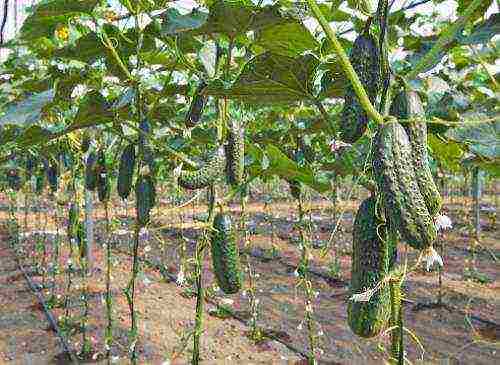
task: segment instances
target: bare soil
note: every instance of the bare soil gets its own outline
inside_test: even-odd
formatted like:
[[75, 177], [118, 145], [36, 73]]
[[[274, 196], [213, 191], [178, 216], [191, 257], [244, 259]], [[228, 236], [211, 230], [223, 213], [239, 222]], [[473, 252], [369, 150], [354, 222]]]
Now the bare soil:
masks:
[[[426, 273], [424, 266], [407, 277], [405, 285], [405, 316], [407, 358], [413, 363], [500, 364], [500, 273], [497, 259], [500, 255], [499, 224], [482, 215], [483, 230], [480, 245], [476, 245], [469, 217], [470, 201], [454, 199], [445, 206], [454, 223], [453, 229], [442, 234], [440, 238], [445, 265], [439, 290], [437, 269]], [[201, 351], [203, 363], [260, 364], [302, 363], [308, 348], [306, 327], [303, 322], [305, 297], [294, 273], [300, 258], [299, 235], [296, 228], [297, 214], [294, 202], [284, 201], [267, 206], [257, 201], [247, 207], [250, 246], [244, 247], [244, 239], [239, 240], [242, 261], [249, 264], [258, 275], [256, 284], [259, 313], [257, 324], [270, 336], [256, 343], [248, 337], [250, 313], [248, 289], [230, 297], [214, 289], [209, 290], [205, 308]], [[191, 355], [196, 298], [190, 279], [193, 251], [201, 230], [201, 220], [206, 209], [203, 204], [174, 209], [172, 204], [163, 200], [155, 210], [150, 227], [141, 235], [140, 252], [142, 271], [138, 279], [136, 308], [139, 314], [139, 351], [141, 364], [188, 363]], [[352, 221], [359, 201], [338, 202], [338, 208], [343, 214], [339, 229], [331, 236], [335, 225], [331, 203], [316, 200], [310, 204], [308, 216], [312, 225], [313, 263], [310, 277], [317, 295], [313, 310], [321, 351], [321, 362], [327, 364], [384, 364], [389, 346], [389, 335], [385, 333], [375, 339], [362, 339], [353, 334], [346, 323], [349, 279]], [[102, 245], [109, 239], [113, 249], [112, 287], [114, 306], [114, 341], [111, 352], [115, 363], [127, 363], [129, 310], [123, 291], [130, 279], [133, 205], [126, 209], [122, 202], [115, 202], [109, 215], [113, 217], [111, 237], [106, 236], [103, 210], [100, 203], [95, 213], [97, 223], [96, 246], [92, 249], [93, 271], [87, 281], [90, 294], [89, 335], [92, 339], [93, 353], [86, 362], [104, 362], [105, 302], [105, 250]], [[61, 348], [23, 277], [19, 273], [4, 228], [0, 249], [0, 362], [28, 363], [25, 356], [38, 356], [39, 360], [30, 363], [61, 363]], [[43, 289], [46, 300], [52, 294], [64, 299], [68, 275], [64, 271], [69, 253], [69, 246], [65, 231], [65, 212], [54, 221], [54, 202], [48, 201], [46, 211], [25, 214], [21, 208], [16, 214], [23, 234], [17, 248], [22, 248], [21, 262], [29, 269], [42, 260], [40, 249], [34, 246], [37, 241], [45, 242], [48, 263], [57, 241], [60, 247], [59, 263], [62, 271], [56, 278], [54, 288]], [[76, 321], [82, 314], [81, 290], [86, 282], [76, 272], [70, 295], [70, 317]], [[81, 348], [82, 336], [76, 325], [72, 331], [63, 326], [64, 334], [75, 353]], [[213, 289], [214, 278], [211, 272], [210, 250], [206, 250], [204, 266], [204, 284]], [[399, 259], [414, 262], [418, 253], [399, 245]], [[175, 284], [181, 262], [185, 262], [187, 281], [184, 285]], [[217, 303], [230, 308], [233, 316], [222, 319]], [[59, 319], [66, 310], [56, 305], [51, 311]], [[41, 285], [44, 280], [43, 275], [34, 273], [31, 279]], [[239, 205], [233, 205], [235, 220], [240, 214]], [[475, 266], [471, 276], [463, 269]], [[0, 221], [8, 219], [6, 212], [1, 212]], [[329, 244], [330, 248], [323, 257], [322, 248]], [[45, 283], [52, 282], [47, 275]], [[437, 305], [441, 292], [441, 305]]]

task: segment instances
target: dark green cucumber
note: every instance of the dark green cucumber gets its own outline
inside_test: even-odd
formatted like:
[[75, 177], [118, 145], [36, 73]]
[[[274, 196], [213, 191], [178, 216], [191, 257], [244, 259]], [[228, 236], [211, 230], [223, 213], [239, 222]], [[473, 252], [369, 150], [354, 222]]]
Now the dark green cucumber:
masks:
[[143, 133], [139, 133], [139, 158], [149, 167], [150, 173], [154, 173], [155, 169], [156, 169], [154, 152], [149, 141], [149, 137], [146, 135], [151, 133], [152, 128], [150, 123], [146, 118], [139, 123], [139, 128]]
[[96, 164], [97, 172], [97, 185], [98, 195], [99, 201], [103, 203], [109, 201], [110, 195], [110, 184], [108, 175], [108, 171], [106, 163], [106, 158], [104, 150], [100, 149], [98, 153], [97, 166]]
[[79, 220], [79, 206], [76, 202], [72, 202], [70, 205], [68, 213], [68, 219], [67, 232], [69, 240], [75, 239], [77, 235], [78, 224]]
[[287, 181], [289, 185], [290, 192], [293, 198], [297, 200], [299, 200], [301, 196], [302, 192], [302, 183], [296, 180], [287, 180]]
[[57, 164], [51, 164], [47, 170], [46, 172], [47, 174], [47, 178], [51, 192], [53, 193], [57, 191], [58, 187], [58, 181], [59, 169]]
[[213, 269], [218, 285], [225, 294], [235, 294], [242, 288], [242, 274], [240, 268], [239, 254], [238, 249], [235, 232], [230, 215], [220, 213], [215, 216], [213, 226], [213, 230], [211, 234], [211, 252]]
[[[376, 286], [393, 268], [397, 254], [395, 241], [386, 239], [386, 228], [383, 222], [377, 218], [376, 209], [376, 197], [370, 197], [362, 202], [356, 214], [353, 229], [353, 245], [351, 271], [350, 295], [359, 294]], [[369, 301], [361, 302], [350, 300], [348, 304], [348, 323], [351, 329], [356, 335], [366, 338], [374, 337], [380, 333], [390, 319], [391, 307], [389, 286], [385, 285], [373, 294]]]
[[219, 149], [200, 169], [193, 171], [187, 171], [185, 170], [181, 171], [178, 181], [179, 186], [185, 189], [194, 190], [204, 188], [215, 182], [218, 177], [223, 173], [225, 166], [223, 152]]
[[155, 203], [156, 195], [155, 190], [154, 183], [150, 175], [140, 175], [136, 184], [135, 192], [136, 194], [136, 214], [138, 223], [142, 226], [146, 226], [150, 220], [150, 212]]
[[78, 247], [79, 249], [80, 259], [85, 259], [87, 254], [87, 241], [85, 225], [84, 226], [83, 222], [78, 222], [77, 227], [76, 235]]
[[91, 139], [88, 133], [84, 132], [81, 142], [81, 150], [83, 153], [87, 153], [90, 147], [91, 143]]
[[45, 187], [45, 174], [43, 171], [39, 171], [36, 176], [35, 186], [35, 190], [37, 194], [41, 195], [42, 194]]
[[[350, 60], [372, 104], [376, 101], [377, 93], [380, 87], [381, 82], [380, 59], [379, 51], [376, 40], [366, 31], [357, 37], [354, 43], [350, 56]], [[368, 121], [368, 116], [361, 105], [352, 85], [349, 83], [345, 92], [344, 105], [340, 118], [340, 137], [344, 142], [353, 143], [357, 141], [364, 133], [367, 127]]]
[[133, 177], [135, 166], [136, 155], [135, 154], [135, 144], [129, 144], [123, 151], [121, 156], [118, 174], [117, 185], [118, 194], [123, 200], [127, 199], [130, 193], [132, 187], [133, 181]]
[[190, 128], [194, 127], [198, 124], [202, 114], [205, 105], [207, 100], [207, 98], [202, 92], [207, 85], [204, 81], [201, 81], [194, 95], [188, 112], [185, 119], [185, 125]]
[[87, 158], [85, 166], [85, 186], [87, 190], [95, 191], [97, 187], [97, 155], [94, 151], [90, 152]]
[[[432, 176], [428, 160], [429, 158], [427, 148], [427, 125], [424, 119], [421, 120], [408, 122], [404, 127], [408, 135], [412, 149], [412, 159], [416, 177], [419, 188], [425, 200], [425, 202], [431, 216], [435, 216], [440, 210], [442, 206], [442, 198]], [[402, 119], [408, 119], [416, 117], [425, 118], [425, 112], [421, 100], [417, 92], [411, 91], [402, 91], [396, 95], [391, 105], [390, 114]]]
[[237, 122], [233, 122], [229, 129], [227, 144], [225, 145], [226, 167], [226, 177], [229, 184], [233, 186], [238, 186], [243, 182], [244, 174], [244, 128]]
[[395, 119], [382, 124], [374, 140], [373, 153], [373, 169], [378, 191], [385, 211], [385, 215], [390, 225], [399, 231], [404, 241], [414, 248], [423, 249], [432, 245], [438, 235], [432, 218], [426, 206], [424, 198], [419, 189], [412, 161], [412, 153], [410, 141], [403, 127]]

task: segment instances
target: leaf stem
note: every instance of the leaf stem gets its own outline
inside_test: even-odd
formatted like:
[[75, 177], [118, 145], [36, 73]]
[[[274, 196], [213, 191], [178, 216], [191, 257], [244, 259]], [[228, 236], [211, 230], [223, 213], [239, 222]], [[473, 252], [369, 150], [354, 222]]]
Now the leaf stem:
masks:
[[319, 22], [326, 34], [328, 38], [332, 43], [334, 49], [340, 60], [341, 66], [352, 85], [356, 93], [363, 108], [368, 113], [369, 117], [378, 123], [383, 123], [383, 116], [378, 112], [370, 101], [368, 96], [346, 53], [338, 40], [335, 32], [331, 27], [319, 8], [315, 0], [306, 0], [314, 16]]

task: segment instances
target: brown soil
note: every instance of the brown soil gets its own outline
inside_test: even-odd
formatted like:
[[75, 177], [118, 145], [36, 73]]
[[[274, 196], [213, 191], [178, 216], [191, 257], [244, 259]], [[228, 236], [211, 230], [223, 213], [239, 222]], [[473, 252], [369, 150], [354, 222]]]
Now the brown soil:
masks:
[[[499, 224], [489, 227], [486, 214], [482, 223], [485, 228], [475, 255], [475, 267], [480, 274], [486, 275], [488, 283], [480, 283], [465, 278], [464, 268], [470, 266], [472, 240], [467, 216], [462, 212], [469, 202], [456, 202], [446, 205], [455, 227], [442, 235], [445, 265], [442, 280], [442, 306], [436, 306], [439, 291], [437, 271], [427, 272], [423, 269], [411, 274], [405, 284], [405, 326], [412, 334], [405, 337], [408, 358], [413, 362], [467, 364], [500, 364], [499, 334], [500, 312], [500, 274], [493, 256], [500, 257]], [[249, 252], [248, 260], [258, 276], [256, 283], [259, 312], [258, 325], [279, 340], [269, 339], [256, 343], [249, 339], [249, 308], [247, 290], [230, 297], [210, 289], [211, 295], [205, 306], [201, 352], [203, 363], [300, 363], [308, 349], [307, 334], [304, 323], [304, 292], [296, 286], [295, 267], [299, 260], [298, 233], [294, 225], [297, 216], [294, 204], [289, 202], [277, 202], [266, 208], [260, 203], [249, 204], [250, 252], [242, 250], [242, 261], [246, 262], [245, 252]], [[175, 210], [163, 201], [155, 212], [147, 235], [141, 236], [140, 256], [163, 269], [158, 271], [144, 262], [138, 279], [136, 308], [139, 313], [139, 343], [140, 363], [159, 364], [167, 360], [177, 364], [189, 362], [192, 349], [192, 339], [187, 337], [194, 326], [195, 299], [190, 284], [180, 286], [170, 280], [176, 277], [182, 256], [189, 267], [201, 223], [192, 221], [207, 209], [202, 205]], [[388, 333], [369, 340], [354, 336], [345, 322], [350, 272], [350, 245], [353, 215], [359, 202], [338, 203], [345, 213], [327, 254], [322, 258], [320, 249], [329, 239], [334, 226], [330, 204], [324, 201], [316, 201], [311, 205], [310, 216], [314, 225], [312, 240], [315, 247], [311, 279], [317, 295], [314, 308], [322, 362], [330, 364], [384, 364], [389, 346]], [[61, 352], [54, 333], [45, 331], [47, 323], [35, 300], [13, 263], [13, 252], [3, 239], [0, 250], [0, 327], [9, 326], [9, 333], [0, 332], [0, 361], [16, 360], [22, 363], [24, 354], [35, 353], [53, 362]], [[113, 249], [114, 339], [112, 354], [117, 363], [127, 363], [127, 337], [130, 321], [127, 303], [122, 291], [129, 281], [132, 260], [129, 254], [132, 237], [131, 225], [122, 223], [132, 221], [132, 209], [126, 214], [122, 203], [116, 202], [111, 215], [114, 219], [111, 241]], [[93, 248], [94, 270], [89, 280], [90, 312], [89, 334], [92, 338], [96, 362], [103, 359], [106, 316], [104, 300], [105, 288], [105, 262], [103, 209], [95, 212], [98, 220], [97, 245]], [[82, 279], [77, 273], [71, 294], [71, 317], [76, 318], [82, 314], [81, 289]], [[36, 235], [29, 234], [22, 244], [26, 251], [23, 262], [27, 266], [41, 258], [33, 255]], [[42, 212], [27, 216], [28, 233], [44, 229]], [[215, 317], [216, 303], [225, 302], [239, 319]], [[207, 286], [214, 284], [208, 249], [204, 266], [204, 281]], [[58, 235], [61, 243], [60, 264], [65, 263], [68, 256], [68, 245], [63, 229]], [[55, 293], [64, 297], [67, 275], [63, 273], [57, 276]], [[67, 333], [71, 347], [77, 350], [81, 345], [81, 332]], [[56, 231], [50, 210], [46, 231]], [[52, 234], [47, 237], [49, 256], [56, 236]], [[20, 211], [17, 218], [24, 232], [24, 214]], [[55, 318], [64, 314], [63, 308], [53, 308]], [[415, 261], [416, 253], [408, 249], [408, 260]], [[339, 267], [335, 274], [330, 270], [336, 259]], [[404, 257], [405, 247], [400, 245], [400, 261]], [[34, 275], [33, 280], [41, 283], [43, 277]], [[182, 242], [186, 242], [186, 253], [182, 254]], [[238, 206], [234, 205], [235, 217], [239, 214]], [[66, 227], [62, 217], [58, 225]], [[45, 298], [51, 294], [47, 288]]]

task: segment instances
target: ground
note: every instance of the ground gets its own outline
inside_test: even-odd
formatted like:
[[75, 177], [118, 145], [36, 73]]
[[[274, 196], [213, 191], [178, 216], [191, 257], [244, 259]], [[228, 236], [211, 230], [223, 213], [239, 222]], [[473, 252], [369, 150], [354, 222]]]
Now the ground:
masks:
[[[500, 363], [499, 339], [500, 335], [500, 297], [498, 259], [500, 253], [499, 224], [488, 219], [486, 212], [482, 216], [483, 230], [479, 246], [475, 246], [475, 268], [468, 277], [464, 269], [471, 266], [473, 234], [467, 213], [471, 204], [466, 199], [447, 199], [446, 209], [455, 226], [440, 236], [445, 267], [442, 275], [441, 302], [445, 305], [437, 306], [439, 291], [437, 270], [426, 272], [423, 265], [408, 277], [405, 286], [404, 319], [408, 334], [405, 338], [408, 359], [415, 363], [491, 364]], [[250, 313], [248, 289], [231, 296], [209, 289], [205, 310], [201, 348], [203, 363], [282, 363], [301, 364], [308, 347], [304, 318], [304, 292], [296, 286], [298, 279], [294, 273], [300, 256], [298, 234], [295, 224], [298, 215], [293, 201], [277, 201], [264, 206], [261, 197], [255, 197], [247, 207], [250, 244], [245, 248], [241, 239], [240, 249], [243, 263], [249, 262], [254, 272], [259, 311], [258, 324], [272, 339], [266, 338], [256, 343], [248, 337]], [[170, 209], [175, 205], [166, 200], [161, 200], [153, 215], [152, 225], [140, 236], [141, 273], [138, 279], [136, 308], [139, 313], [139, 363], [158, 364], [168, 361], [172, 364], [189, 362], [192, 346], [190, 331], [193, 327], [196, 298], [188, 282], [181, 286], [174, 281], [178, 274], [180, 261], [192, 268], [191, 258], [206, 207], [202, 204], [190, 204], [184, 208]], [[57, 227], [54, 223], [54, 200], [48, 199], [39, 212], [30, 211], [26, 216], [21, 207], [16, 214], [21, 234], [20, 242], [11, 247], [12, 237], [7, 230], [7, 212], [3, 208], [0, 250], [0, 328], [9, 330], [0, 332], [0, 361], [24, 364], [69, 363], [57, 335], [49, 325], [42, 309], [15, 261], [16, 248], [21, 263], [36, 284], [43, 284], [44, 276], [33, 271], [33, 264], [42, 260], [40, 248], [35, 242], [45, 239], [48, 263], [57, 241], [60, 245], [59, 264], [64, 270], [69, 252], [64, 211], [60, 209]], [[317, 297], [313, 307], [322, 361], [326, 364], [384, 364], [390, 337], [387, 333], [373, 339], [362, 339], [352, 334], [346, 322], [350, 268], [350, 249], [353, 216], [360, 200], [337, 202], [338, 210], [344, 212], [338, 230], [332, 235], [335, 224], [331, 202], [315, 198], [306, 217], [312, 224], [313, 261], [311, 278]], [[127, 363], [127, 339], [130, 322], [129, 309], [123, 291], [130, 277], [133, 209], [115, 201], [111, 210], [113, 221], [109, 240], [113, 251], [112, 283], [114, 314], [114, 341], [111, 352], [115, 363]], [[106, 241], [103, 207], [99, 204], [94, 215], [97, 221], [97, 244], [92, 250], [93, 264], [92, 276], [87, 278], [90, 300], [88, 335], [93, 343], [93, 352], [87, 362], [104, 362], [105, 294], [105, 251], [102, 246]], [[51, 293], [60, 298], [51, 310], [55, 318], [62, 319], [66, 310], [59, 305], [65, 299], [68, 274], [66, 270], [56, 277], [54, 286], [46, 285], [41, 292], [47, 301]], [[84, 283], [80, 274], [74, 273], [68, 313], [74, 324], [82, 314], [81, 291]], [[82, 336], [79, 326], [61, 324], [60, 331], [74, 352], [81, 348]], [[204, 266], [204, 283], [213, 288], [210, 254], [207, 249]], [[406, 256], [413, 263], [417, 253], [400, 245], [398, 249], [400, 262]], [[231, 316], [221, 319], [221, 305], [231, 310]], [[233, 203], [234, 218], [239, 216], [239, 206]], [[323, 248], [330, 241], [330, 248], [322, 257]], [[52, 283], [48, 275], [44, 283]]]

